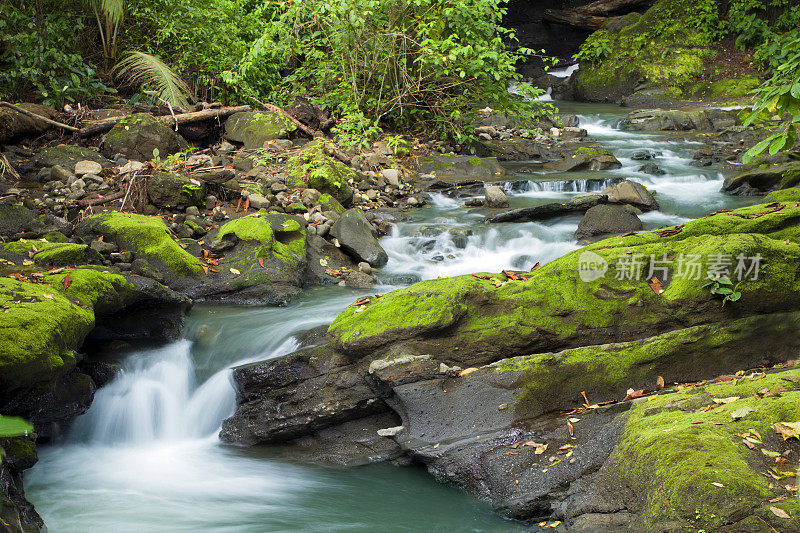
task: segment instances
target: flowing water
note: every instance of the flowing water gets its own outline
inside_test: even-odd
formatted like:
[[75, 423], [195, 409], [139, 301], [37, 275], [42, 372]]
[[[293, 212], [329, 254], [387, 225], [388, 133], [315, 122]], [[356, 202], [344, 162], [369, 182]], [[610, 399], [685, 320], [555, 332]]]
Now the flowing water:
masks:
[[[337, 313], [361, 294], [348, 288], [307, 288], [301, 299], [284, 308], [197, 306], [188, 316], [184, 339], [159, 349], [131, 353], [123, 359], [124, 372], [97, 393], [91, 409], [78, 419], [62, 442], [40, 448], [40, 461], [25, 477], [26, 492], [53, 533], [72, 532], [209, 531], [221, 532], [338, 531], [527, 531], [527, 527], [494, 514], [488, 506], [450, 487], [438, 484], [421, 469], [378, 465], [344, 470], [280, 462], [263, 449], [243, 449], [221, 445], [217, 437], [221, 423], [236, 407], [229, 369], [239, 364], [288, 354], [298, 346], [297, 334], [330, 322]], [[506, 187], [513, 207], [532, 206], [602, 189], [619, 178], [634, 178], [658, 193], [661, 210], [641, 215], [646, 230], [676, 224], [718, 209], [736, 207], [754, 200], [728, 198], [719, 192], [723, 177], [719, 171], [688, 166], [696, 145], [664, 135], [623, 133], [612, 126], [623, 115], [617, 107], [570, 104], [564, 111], [580, 113], [581, 126], [619, 158], [624, 168], [602, 173], [543, 173], [521, 162], [508, 166], [511, 177]], [[463, 208], [464, 198], [431, 195], [428, 207], [413, 212], [382, 242], [391, 259], [380, 275], [381, 286], [371, 292], [383, 292], [424, 279], [508, 268], [525, 270], [577, 248], [572, 236], [581, 217], [567, 216], [539, 223], [483, 225], [488, 210]], [[636, 171], [643, 163], [630, 157], [641, 148], [660, 153], [655, 161], [667, 174], [655, 177]]]

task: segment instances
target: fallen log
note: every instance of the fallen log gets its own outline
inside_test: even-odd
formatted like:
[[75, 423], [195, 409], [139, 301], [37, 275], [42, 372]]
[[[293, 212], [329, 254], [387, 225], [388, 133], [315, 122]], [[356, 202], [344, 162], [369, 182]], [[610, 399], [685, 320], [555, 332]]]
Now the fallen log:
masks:
[[[240, 112], [252, 111], [252, 107], [248, 105], [228, 107], [178, 114], [173, 116], [169, 115], [154, 117], [169, 126], [174, 124], [181, 125], [217, 118], [222, 118]], [[87, 137], [99, 134], [109, 130], [127, 116], [121, 116], [119, 117], [112, 117], [91, 123], [78, 132], [81, 137]]]
[[487, 219], [486, 223], [515, 222], [527, 222], [541, 220], [569, 214], [582, 213], [586, 211], [590, 208], [600, 204], [604, 204], [608, 202], [608, 195], [599, 195], [583, 198], [577, 198], [564, 203], [552, 203], [539, 206], [517, 209], [506, 212]]
[[593, 31], [599, 29], [608, 17], [597, 16], [573, 11], [561, 10], [546, 10], [542, 18], [542, 21], [563, 24], [582, 29], [592, 30]]

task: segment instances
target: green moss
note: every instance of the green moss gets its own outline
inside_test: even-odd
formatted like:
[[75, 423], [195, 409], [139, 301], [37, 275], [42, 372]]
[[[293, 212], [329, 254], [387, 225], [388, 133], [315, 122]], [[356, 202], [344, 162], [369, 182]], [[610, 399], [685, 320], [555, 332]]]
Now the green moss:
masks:
[[[776, 362], [785, 361], [800, 350], [800, 341], [791, 334], [800, 324], [800, 313], [777, 313], [777, 314], [735, 319], [716, 324], [690, 327], [635, 341], [582, 347], [561, 352], [523, 356], [502, 360], [492, 365], [496, 372], [515, 372], [520, 374], [515, 381], [516, 386], [524, 391], [516, 405], [515, 416], [522, 421], [554, 409], [572, 409], [579, 397], [576, 393], [583, 390], [596, 402], [620, 398], [628, 388], [651, 388], [659, 375], [669, 382], [700, 379], [751, 364], [766, 357]], [[558, 383], [559, 387], [554, 389], [552, 383]]]
[[[680, 232], [671, 236], [662, 236], [656, 231], [608, 239], [570, 253], [535, 270], [526, 281], [510, 281], [495, 288], [495, 282], [468, 276], [431, 280], [389, 294], [369, 304], [361, 311], [349, 309], [340, 314], [329, 328], [329, 337], [341, 350], [363, 352], [383, 344], [413, 339], [421, 331], [448, 330], [448, 336], [457, 338], [463, 350], [478, 350], [507, 356], [531, 353], [554, 344], [566, 347], [588, 343], [606, 331], [619, 341], [635, 339], [644, 331], [675, 329], [718, 321], [740, 312], [770, 312], [793, 308], [800, 304], [800, 276], [793, 265], [800, 260], [800, 207], [794, 206], [758, 218], [748, 219], [768, 209], [764, 204], [707, 217], [685, 224]], [[723, 253], [732, 257], [762, 255], [759, 279], [745, 281], [739, 288], [743, 295], [738, 303], [724, 307], [703, 286], [704, 280], [685, 276], [669, 280], [663, 293], [656, 295], [646, 282], [650, 257], [701, 255], [707, 258]], [[590, 282], [581, 281], [578, 269], [583, 251], [593, 251], [610, 265], [605, 276]], [[638, 266], [629, 278], [623, 261], [635, 256], [639, 258]], [[496, 280], [505, 281], [505, 275], [495, 274]]]
[[469, 159], [469, 163], [473, 166], [479, 166], [482, 164], [482, 160], [478, 157], [477, 156], [473, 156], [473, 157]]
[[715, 100], [723, 100], [729, 98], [738, 98], [750, 96], [751, 91], [758, 87], [762, 83], [756, 76], [743, 76], [743, 77], [723, 79], [711, 82], [705, 82], [689, 83], [684, 85], [683, 89], [686, 95], [690, 97], [703, 97]]
[[75, 351], [94, 324], [94, 315], [92, 311], [75, 304], [55, 288], [45, 284], [34, 284], [3, 277], [0, 280], [0, 376], [0, 383], [6, 391], [29, 386], [39, 381], [51, 379], [72, 369], [76, 363]]
[[613, 156], [612, 152], [608, 150], [600, 148], [586, 147], [580, 147], [571, 155], [588, 155], [594, 158], [605, 156]]
[[328, 148], [323, 140], [317, 140], [308, 144], [299, 152], [291, 157], [287, 165], [287, 185], [291, 188], [313, 188], [332, 196], [343, 205], [349, 205], [352, 201], [353, 191], [348, 182], [358, 177], [354, 171], [328, 154]]
[[345, 208], [334, 198], [328, 194], [322, 194], [319, 199], [319, 204], [323, 206], [323, 211], [334, 211], [342, 215], [345, 211]]
[[578, 92], [588, 96], [619, 93], [627, 88], [631, 93], [639, 81], [643, 80], [654, 84], [680, 86], [704, 71], [704, 61], [715, 56], [709, 38], [685, 22], [686, 13], [693, 7], [691, 0], [659, 0], [643, 15], [612, 34], [603, 28], [591, 36], [585, 47], [590, 51], [593, 38], [603, 41], [608, 50], [599, 61], [583, 61], [576, 77]]
[[780, 202], [784, 203], [793, 202], [800, 202], [800, 187], [794, 187], [786, 189], [770, 192], [764, 199], [764, 203]]
[[[760, 448], [782, 452], [786, 445], [776, 434], [771, 424], [781, 421], [800, 421], [800, 390], [781, 377], [800, 378], [800, 370], [790, 370], [761, 379], [745, 379], [654, 397], [640, 403], [631, 412], [621, 440], [611, 458], [620, 481], [644, 499], [643, 530], [653, 524], [675, 521], [684, 529], [713, 531], [745, 519], [761, 523], [761, 529], [787, 531], [800, 527], [798, 502], [778, 482], [770, 487], [771, 478], [762, 474], [776, 464], [760, 452]], [[741, 434], [753, 433], [755, 429], [764, 439], [752, 450], [743, 444]], [[779, 396], [760, 399], [751, 395], [762, 388], [774, 390], [780, 387], [791, 390]], [[707, 410], [696, 408], [703, 405], [714, 405], [713, 399], [740, 396], [740, 400]], [[779, 518], [769, 511], [770, 505], [784, 509], [794, 518], [788, 520]], [[730, 413], [746, 406], [754, 410], [737, 422]], [[789, 496], [786, 500], [778, 502], [768, 501], [779, 496]]]
[[33, 252], [33, 261], [37, 264], [61, 266], [66, 265], [75, 265], [85, 263], [89, 257], [88, 253], [89, 249], [87, 245], [60, 242], [54, 243], [44, 239], [34, 240], [21, 239], [21, 240], [0, 245], [4, 251], [10, 254], [20, 256], [27, 261]]
[[178, 245], [160, 217], [113, 212], [91, 216], [89, 222], [92, 228], [103, 235], [107, 240], [115, 242], [122, 249], [134, 250], [139, 257], [143, 256], [159, 263], [175, 273], [186, 276], [198, 276], [203, 273], [199, 259], [191, 255]]
[[[226, 268], [234, 268], [240, 272], [240, 276], [232, 280], [235, 287], [244, 287], [256, 284], [268, 284], [290, 279], [298, 273], [306, 255], [305, 240], [305, 231], [298, 221], [284, 215], [268, 214], [254, 214], [231, 221], [221, 227], [217, 237], [221, 239], [230, 234], [234, 234], [241, 241], [234, 252], [227, 254], [224, 264]], [[264, 267], [260, 264], [259, 259], [264, 259]]]

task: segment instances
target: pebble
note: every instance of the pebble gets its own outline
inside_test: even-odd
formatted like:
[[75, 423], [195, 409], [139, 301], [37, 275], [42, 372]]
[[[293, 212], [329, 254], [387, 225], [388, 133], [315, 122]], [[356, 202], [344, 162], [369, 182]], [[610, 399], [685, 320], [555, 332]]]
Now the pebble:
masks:
[[76, 175], [81, 176], [88, 174], [94, 174], [96, 175], [102, 173], [102, 167], [98, 162], [87, 160], [76, 162], [74, 172]]

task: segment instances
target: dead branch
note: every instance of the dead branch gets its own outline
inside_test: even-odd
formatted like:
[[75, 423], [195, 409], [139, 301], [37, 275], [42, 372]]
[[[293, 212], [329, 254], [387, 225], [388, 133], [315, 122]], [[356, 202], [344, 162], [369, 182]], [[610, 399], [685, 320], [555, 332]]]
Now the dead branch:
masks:
[[55, 126], [68, 131], [75, 132], [80, 131], [76, 128], [56, 121], [32, 112], [11, 103], [0, 101], [0, 107], [6, 107], [36, 120]]

